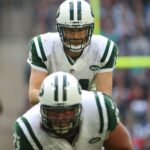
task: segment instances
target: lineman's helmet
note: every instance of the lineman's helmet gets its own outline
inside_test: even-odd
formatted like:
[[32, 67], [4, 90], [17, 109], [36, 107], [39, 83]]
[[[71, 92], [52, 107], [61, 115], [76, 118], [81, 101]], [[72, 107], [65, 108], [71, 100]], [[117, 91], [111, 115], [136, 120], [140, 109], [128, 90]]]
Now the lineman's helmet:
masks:
[[45, 128], [48, 131], [54, 135], [52, 136], [62, 137], [66, 136], [79, 126], [81, 110], [81, 88], [79, 84], [77, 79], [73, 76], [71, 74], [62, 72], [58, 72], [52, 74], [45, 78], [41, 86], [40, 91], [39, 97], [41, 106], [40, 108], [41, 110], [42, 123]]

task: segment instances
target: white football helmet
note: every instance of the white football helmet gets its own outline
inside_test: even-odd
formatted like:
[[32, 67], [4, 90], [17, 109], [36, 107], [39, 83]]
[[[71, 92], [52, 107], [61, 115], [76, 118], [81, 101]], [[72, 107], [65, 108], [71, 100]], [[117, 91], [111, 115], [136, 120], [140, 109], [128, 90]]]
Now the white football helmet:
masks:
[[[40, 89], [39, 98], [41, 106], [40, 109], [41, 109], [42, 123], [45, 129], [51, 133], [51, 135], [59, 137], [63, 137], [67, 136], [75, 129], [79, 126], [81, 110], [81, 87], [78, 82], [78, 81], [75, 77], [68, 73], [62, 72], [57, 72], [52, 74], [45, 78], [42, 84]], [[66, 113], [66, 111], [68, 115], [64, 117], [59, 118], [58, 116], [61, 114]], [[69, 113], [73, 114], [70, 118]]]
[[[58, 9], [56, 19], [57, 25], [57, 29], [61, 38], [64, 47], [73, 52], [80, 52], [90, 43], [92, 34], [93, 34], [94, 24], [94, 16], [91, 8], [89, 4], [84, 0], [67, 0], [63, 2]], [[70, 29], [76, 29], [78, 32], [78, 29], [85, 29], [86, 33], [84, 38], [78, 37], [77, 39], [72, 37], [71, 38], [67, 38], [65, 35], [65, 30], [69, 28]], [[72, 44], [76, 41], [78, 41], [79, 44], [78, 45]]]

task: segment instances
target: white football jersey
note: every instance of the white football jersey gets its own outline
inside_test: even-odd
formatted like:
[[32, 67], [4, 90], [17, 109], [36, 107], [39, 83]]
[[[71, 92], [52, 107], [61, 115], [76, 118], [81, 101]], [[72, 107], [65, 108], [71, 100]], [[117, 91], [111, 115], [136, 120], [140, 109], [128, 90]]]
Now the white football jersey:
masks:
[[35, 105], [34, 107], [29, 110], [29, 111], [19, 118], [17, 120], [14, 126], [14, 145], [16, 149], [17, 150], [28, 150], [26, 149], [35, 150], [42, 150], [40, 149], [47, 150], [98, 150], [102, 149], [104, 142], [108, 137], [110, 132], [114, 130], [119, 120], [118, 117], [118, 110], [116, 106], [112, 100], [107, 96], [99, 92], [93, 92], [83, 91], [82, 94], [82, 104], [81, 123], [79, 132], [78, 136], [74, 140], [72, 144], [71, 144], [66, 140], [62, 138], [55, 138], [51, 136], [46, 131], [41, 128], [40, 104]]
[[30, 45], [30, 52], [28, 60], [27, 60], [31, 67], [38, 70], [46, 72], [49, 74], [59, 71], [69, 72], [75, 76], [79, 81], [83, 89], [89, 90], [94, 82], [94, 78], [97, 73], [101, 72], [105, 72], [112, 71], [115, 66], [116, 58], [118, 54], [118, 50], [116, 44], [112, 41], [105, 37], [100, 35], [94, 35], [92, 36], [90, 44], [85, 48], [81, 56], [75, 61], [65, 54], [62, 43], [60, 37], [58, 33], [46, 33], [35, 37], [31, 40]]

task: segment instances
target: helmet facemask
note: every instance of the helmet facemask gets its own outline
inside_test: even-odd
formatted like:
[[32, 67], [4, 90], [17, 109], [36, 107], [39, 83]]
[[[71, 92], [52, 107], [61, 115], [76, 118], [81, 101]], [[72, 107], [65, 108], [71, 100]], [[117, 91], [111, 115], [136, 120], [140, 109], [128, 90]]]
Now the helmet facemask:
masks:
[[87, 46], [88, 46], [91, 40], [91, 35], [92, 37], [94, 27], [94, 23], [90, 24], [81, 26], [77, 25], [68, 26], [60, 24], [57, 24], [57, 28], [61, 38], [61, 40], [63, 44], [64, 48], [65, 48], [75, 53], [80, 52]]
[[54, 135], [52, 136], [61, 137], [65, 137], [69, 135], [70, 133], [71, 132], [79, 126], [80, 120], [81, 108], [81, 104], [75, 104], [77, 105], [67, 106], [51, 106], [41, 105], [41, 109], [42, 121], [43, 126], [51, 133]]

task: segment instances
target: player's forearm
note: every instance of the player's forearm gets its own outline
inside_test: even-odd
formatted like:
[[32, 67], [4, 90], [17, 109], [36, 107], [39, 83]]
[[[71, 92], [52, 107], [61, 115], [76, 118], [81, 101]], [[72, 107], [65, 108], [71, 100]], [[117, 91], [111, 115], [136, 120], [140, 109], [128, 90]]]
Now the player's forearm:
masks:
[[96, 90], [106, 94], [110, 96], [112, 96], [112, 89], [111, 85], [107, 86], [107, 88], [104, 84], [103, 86], [96, 85]]
[[[106, 149], [107, 150], [133, 150], [133, 145], [131, 137], [128, 131], [124, 125], [123, 125], [120, 121], [114, 131], [110, 132], [108, 139], [105, 141], [104, 146]], [[124, 140], [119, 140], [122, 139]]]
[[110, 96], [112, 96], [112, 72], [107, 72], [105, 73], [98, 73], [95, 78], [96, 88], [96, 90], [106, 94]]
[[39, 90], [38, 89], [34, 89], [34, 90], [29, 91], [29, 99], [31, 104], [34, 105], [38, 103], [39, 101], [39, 97], [38, 99], [39, 95]]

